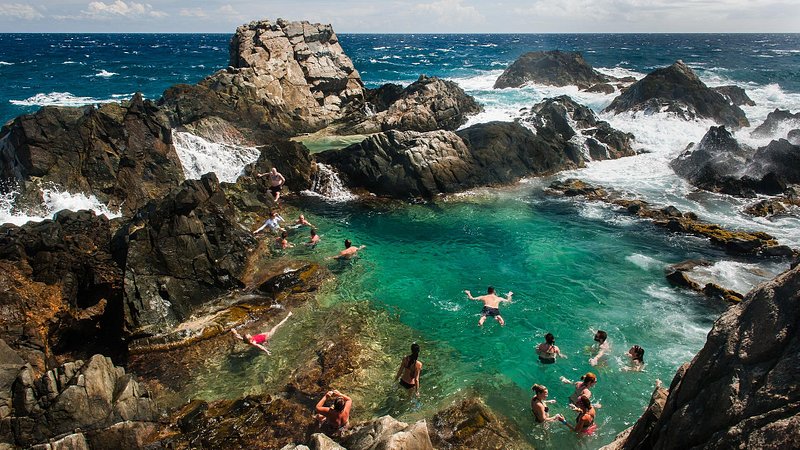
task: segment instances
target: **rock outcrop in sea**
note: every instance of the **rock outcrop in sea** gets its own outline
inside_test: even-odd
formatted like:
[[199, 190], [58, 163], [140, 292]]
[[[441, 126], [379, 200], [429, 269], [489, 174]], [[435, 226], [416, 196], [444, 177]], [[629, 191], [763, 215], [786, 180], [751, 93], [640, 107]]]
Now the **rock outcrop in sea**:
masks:
[[669, 164], [677, 174], [701, 189], [720, 192], [736, 196], [754, 197], [756, 193], [774, 195], [782, 193], [792, 184], [800, 183], [800, 146], [794, 145], [785, 139], [773, 140], [767, 145], [754, 150], [748, 146], [739, 143], [725, 127], [711, 127], [699, 143], [691, 145]]
[[340, 150], [331, 150], [315, 155], [317, 160], [334, 167], [348, 186], [365, 189], [376, 194], [399, 198], [418, 197], [428, 198], [440, 194], [457, 192], [480, 186], [506, 184], [527, 176], [550, 174], [562, 170], [581, 167], [588, 161], [633, 155], [632, 142], [633, 136], [613, 129], [605, 122], [599, 121], [591, 111], [565, 96], [547, 100], [535, 106], [518, 122], [494, 122], [475, 125], [455, 132], [439, 131], [424, 133], [392, 131], [373, 135], [361, 142]]
[[[775, 138], [788, 137], [788, 133], [796, 130], [800, 130], [800, 112], [792, 114], [789, 110], [783, 110], [777, 109], [774, 111], [770, 112], [764, 122], [754, 129], [751, 133], [751, 137], [762, 138]], [[796, 142], [793, 143], [796, 145], [800, 145]]]
[[497, 89], [508, 88], [517, 88], [531, 82], [545, 85], [560, 86], [577, 86], [583, 90], [612, 81], [612, 78], [594, 70], [584, 59], [580, 52], [567, 52], [554, 50], [529, 52], [522, 55], [510, 65], [496, 81], [493, 87]]
[[711, 119], [722, 125], [732, 128], [748, 127], [749, 123], [743, 111], [732, 103], [722, 94], [706, 86], [686, 64], [679, 60], [670, 66], [653, 71], [644, 78], [633, 84], [614, 100], [604, 111], [616, 113], [631, 111], [639, 111], [649, 114], [664, 112], [672, 113], [686, 120], [703, 119]]
[[729, 448], [793, 448], [800, 433], [800, 377], [797, 366], [800, 355], [800, 267], [797, 266], [747, 294], [744, 302], [728, 309], [715, 323], [704, 346], [691, 362], [681, 367], [669, 387], [668, 396], [657, 390], [648, 411], [633, 427], [604, 450], [647, 448], [651, 449], [698, 448], [718, 449]]

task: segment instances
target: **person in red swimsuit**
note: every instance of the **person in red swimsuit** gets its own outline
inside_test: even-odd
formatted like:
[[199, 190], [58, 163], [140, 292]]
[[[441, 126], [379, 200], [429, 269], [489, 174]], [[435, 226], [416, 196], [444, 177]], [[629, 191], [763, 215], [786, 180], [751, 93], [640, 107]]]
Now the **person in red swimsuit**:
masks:
[[278, 328], [282, 325], [292, 316], [292, 312], [289, 312], [287, 316], [280, 322], [267, 332], [255, 335], [247, 334], [243, 336], [238, 333], [235, 329], [231, 329], [231, 333], [238, 339], [249, 345], [267, 353], [269, 356], [272, 353], [266, 347], [270, 338], [272, 337]]

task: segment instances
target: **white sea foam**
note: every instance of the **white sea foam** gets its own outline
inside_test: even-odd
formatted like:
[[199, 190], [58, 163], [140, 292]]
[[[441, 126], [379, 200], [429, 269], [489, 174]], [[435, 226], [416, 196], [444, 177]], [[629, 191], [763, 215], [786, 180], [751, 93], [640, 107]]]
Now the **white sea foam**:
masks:
[[120, 217], [119, 212], [112, 212], [94, 196], [81, 193], [75, 194], [55, 189], [43, 189], [43, 202], [37, 210], [21, 210], [16, 207], [14, 201], [17, 193], [12, 191], [0, 195], [0, 224], [7, 223], [22, 225], [28, 222], [37, 222], [47, 219], [52, 219], [55, 213], [65, 209], [74, 211], [83, 210], [92, 210], [96, 213], [104, 215], [109, 218]]
[[594, 69], [603, 74], [618, 78], [633, 77], [637, 79], [637, 80], [643, 78], [646, 74], [622, 67], [618, 66], [609, 68], [603, 67], [597, 67]]
[[203, 174], [214, 172], [221, 182], [235, 182], [246, 165], [256, 161], [261, 153], [257, 148], [226, 143], [212, 142], [188, 132], [172, 131], [173, 143], [183, 166], [184, 174], [187, 179], [199, 179]]
[[118, 73], [106, 71], [107, 70], [103, 69], [102, 70], [93, 76], [98, 77], [102, 77], [106, 78], [118, 75]]
[[640, 268], [647, 271], [652, 270], [662, 269], [665, 265], [663, 262], [651, 257], [642, 254], [634, 253], [626, 257], [626, 260], [630, 262]]
[[312, 182], [312, 189], [301, 192], [306, 195], [320, 197], [333, 202], [344, 202], [357, 199], [356, 195], [349, 191], [339, 177], [338, 173], [331, 167], [322, 163], [316, 163], [317, 171]]
[[760, 284], [771, 279], [788, 268], [788, 264], [766, 263], [758, 264], [746, 263], [734, 261], [719, 261], [710, 266], [698, 266], [690, 272], [689, 276], [701, 285], [708, 283], [713, 283], [740, 293], [745, 294]]
[[0, 66], [5, 66], [14, 65], [14, 63], [4, 61], [0, 61]]
[[24, 100], [9, 100], [9, 103], [20, 106], [78, 106], [102, 103], [108, 103], [116, 101], [115, 99], [98, 99], [90, 97], [85, 97], [75, 96], [68, 92], [53, 92], [49, 93], [39, 93]]

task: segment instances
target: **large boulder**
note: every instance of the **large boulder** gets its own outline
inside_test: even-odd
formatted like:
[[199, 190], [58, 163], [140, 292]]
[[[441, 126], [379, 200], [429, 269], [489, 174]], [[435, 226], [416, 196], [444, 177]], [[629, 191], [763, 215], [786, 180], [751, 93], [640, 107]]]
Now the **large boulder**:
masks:
[[198, 308], [206, 302], [243, 286], [241, 279], [249, 252], [256, 245], [253, 236], [236, 222], [234, 210], [220, 186], [215, 175], [211, 173], [203, 176], [200, 180], [188, 180], [161, 200], [153, 201], [139, 211], [133, 219], [120, 229], [115, 238], [116, 257], [125, 262], [124, 287], [125, 325], [129, 334], [134, 338], [159, 334], [185, 320]]
[[425, 420], [421, 420], [411, 425], [397, 420], [387, 415], [358, 426], [341, 442], [348, 450], [434, 450], [428, 432], [428, 428]]
[[783, 110], [778, 109], [769, 113], [764, 122], [754, 129], [751, 133], [751, 137], [764, 138], [784, 137], [786, 134], [779, 135], [780, 132], [786, 133], [790, 130], [800, 128], [800, 112], [793, 114], [788, 110]]
[[101, 351], [110, 355], [119, 355], [122, 351], [122, 266], [113, 257], [110, 245], [113, 227], [106, 217], [89, 211], [70, 212], [66, 210], [58, 213], [53, 220], [29, 223], [21, 227], [8, 224], [0, 227], [0, 283], [5, 288], [0, 291], [0, 337], [17, 350], [24, 359], [40, 372], [55, 365], [55, 356], [71, 354], [73, 358], [91, 357], [91, 352]]
[[[0, 440], [16, 445], [26, 447], [47, 442], [51, 439], [79, 430], [79, 434], [68, 440], [75, 445], [88, 440], [88, 448], [112, 449], [121, 442], [143, 442], [143, 438], [153, 430], [158, 414], [156, 406], [146, 390], [139, 385], [131, 375], [126, 374], [123, 368], [114, 366], [110, 359], [101, 355], [96, 355], [87, 361], [70, 362], [36, 377], [30, 366], [23, 367], [18, 373], [12, 389], [12, 410], [0, 425]], [[110, 432], [116, 439], [109, 439]]]
[[670, 163], [677, 174], [701, 189], [716, 191], [739, 196], [753, 197], [757, 193], [775, 195], [784, 192], [790, 185], [800, 182], [800, 146], [795, 145], [784, 139], [772, 141], [767, 145], [756, 150], [740, 143], [723, 127], [711, 127], [699, 144], [690, 144], [685, 151]]
[[229, 67], [210, 76], [196, 85], [178, 85], [166, 90], [159, 104], [166, 107], [174, 124], [187, 125], [211, 116], [215, 116], [241, 127], [255, 142], [264, 142], [264, 136], [291, 136], [304, 132], [316, 131], [354, 111], [361, 110], [364, 104], [363, 84], [351, 61], [345, 54], [331, 26], [305, 22], [291, 22], [280, 19], [273, 23], [267, 20], [257, 21], [238, 27], [231, 41]]
[[442, 450], [462, 450], [475, 449], [490, 450], [527, 449], [531, 447], [524, 444], [517, 433], [506, 425], [507, 421], [499, 417], [487, 407], [483, 401], [477, 398], [471, 397], [436, 413], [428, 423], [429, 434], [435, 447]]
[[41, 203], [41, 190], [52, 185], [67, 191], [91, 194], [114, 210], [119, 209], [126, 214], [130, 214], [153, 198], [159, 198], [178, 185], [184, 178], [180, 161], [171, 141], [171, 134], [167, 118], [155, 105], [136, 94], [129, 102], [105, 104], [99, 107], [44, 107], [35, 113], [18, 117], [0, 130], [0, 176], [5, 187], [20, 185], [32, 204]]
[[747, 127], [749, 123], [744, 113], [739, 107], [732, 104], [722, 94], [707, 87], [688, 66], [680, 60], [668, 67], [657, 69], [632, 85], [613, 101], [604, 111], [616, 113], [631, 111], [641, 111], [647, 114], [662, 112], [669, 112], [686, 120], [703, 119], [711, 119], [722, 125], [734, 128]]
[[800, 265], [749, 293], [743, 303], [730, 308], [716, 321], [703, 348], [690, 363], [680, 370], [670, 385], [668, 397], [658, 418], [642, 417], [649, 425], [640, 427], [640, 433], [632, 433], [620, 448], [627, 449], [647, 448], [658, 449], [689, 448], [723, 449], [734, 448], [794, 448], [800, 431], [800, 372], [798, 366], [800, 353]]
[[497, 89], [521, 87], [527, 83], [536, 83], [545, 85], [562, 86], [575, 85], [582, 89], [586, 89], [594, 85], [609, 82], [610, 78], [594, 70], [584, 59], [580, 52], [567, 52], [555, 50], [553, 51], [543, 51], [529, 52], [522, 55], [510, 65], [496, 81], [493, 88]]
[[419, 79], [400, 92], [397, 85], [385, 85], [367, 96], [374, 100], [373, 110], [364, 116], [356, 114], [349, 118], [348, 122], [336, 129], [335, 134], [368, 134], [391, 130], [412, 131], [456, 130], [467, 121], [467, 116], [480, 112], [482, 108], [473, 97], [465, 93], [455, 82], [422, 75]]

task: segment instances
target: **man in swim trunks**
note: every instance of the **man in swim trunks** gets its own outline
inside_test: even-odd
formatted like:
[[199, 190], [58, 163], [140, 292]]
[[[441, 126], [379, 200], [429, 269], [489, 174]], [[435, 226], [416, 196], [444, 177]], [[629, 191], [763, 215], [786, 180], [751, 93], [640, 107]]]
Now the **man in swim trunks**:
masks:
[[269, 355], [272, 353], [265, 347], [269, 344], [269, 339], [273, 336], [277, 329], [287, 321], [292, 315], [291, 310], [286, 317], [271, 329], [268, 332], [254, 335], [246, 334], [242, 337], [235, 329], [231, 329], [231, 333], [238, 339], [251, 346], [265, 352]]
[[503, 326], [505, 323], [499, 312], [499, 302], [511, 302], [511, 298], [514, 292], [509, 291], [505, 299], [496, 295], [495, 290], [492, 286], [489, 286], [487, 290], [488, 294], [474, 298], [469, 290], [464, 291], [470, 300], [478, 300], [483, 302], [484, 304], [479, 322], [479, 326], [482, 326], [487, 316], [493, 317]]
[[337, 256], [331, 257], [334, 259], [338, 259], [342, 260], [347, 259], [351, 259], [356, 256], [358, 251], [364, 249], [367, 245], [362, 245], [358, 247], [354, 247], [349, 239], [346, 239], [344, 242], [345, 249], [340, 252]]
[[273, 167], [270, 172], [266, 173], [257, 174], [257, 177], [261, 178], [264, 176], [269, 175], [270, 185], [270, 192], [272, 193], [275, 203], [279, 200], [282, 187], [286, 181], [283, 175], [278, 172], [277, 168]]

